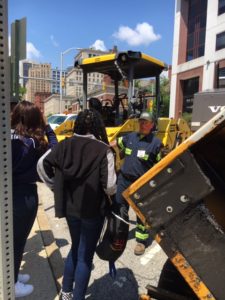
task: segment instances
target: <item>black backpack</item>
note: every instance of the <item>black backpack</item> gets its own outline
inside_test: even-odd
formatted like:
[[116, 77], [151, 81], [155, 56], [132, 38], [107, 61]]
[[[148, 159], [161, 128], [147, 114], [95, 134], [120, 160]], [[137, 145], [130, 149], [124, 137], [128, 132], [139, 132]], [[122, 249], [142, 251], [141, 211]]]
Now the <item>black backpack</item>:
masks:
[[103, 236], [100, 240], [99, 244], [97, 245], [96, 252], [100, 259], [111, 262], [114, 262], [121, 256], [125, 249], [127, 243], [129, 231], [129, 220], [127, 208], [123, 206], [115, 205], [106, 218], [107, 220], [107, 224], [103, 232]]

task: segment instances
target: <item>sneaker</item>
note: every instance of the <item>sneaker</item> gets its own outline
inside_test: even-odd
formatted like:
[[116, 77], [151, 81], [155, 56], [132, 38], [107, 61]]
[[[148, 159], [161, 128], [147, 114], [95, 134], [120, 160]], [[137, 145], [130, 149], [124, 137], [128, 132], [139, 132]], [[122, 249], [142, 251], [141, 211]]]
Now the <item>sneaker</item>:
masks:
[[72, 300], [73, 298], [73, 292], [65, 292], [61, 291], [61, 296], [60, 300]]
[[27, 283], [30, 279], [30, 275], [28, 274], [20, 274], [22, 273], [18, 274], [18, 281], [22, 283]]
[[145, 251], [146, 246], [142, 243], [137, 243], [134, 250], [134, 254], [137, 255], [142, 255], [146, 252]]
[[29, 295], [33, 292], [33, 285], [28, 284], [24, 284], [18, 281], [17, 281], [15, 285], [15, 296], [16, 298], [23, 297]]

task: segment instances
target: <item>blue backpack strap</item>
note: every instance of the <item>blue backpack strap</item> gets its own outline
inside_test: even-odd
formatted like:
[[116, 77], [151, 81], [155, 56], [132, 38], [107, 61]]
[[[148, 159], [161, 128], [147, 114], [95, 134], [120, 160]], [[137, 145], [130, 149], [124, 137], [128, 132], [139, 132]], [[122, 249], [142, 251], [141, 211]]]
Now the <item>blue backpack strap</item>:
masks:
[[114, 279], [116, 278], [117, 271], [115, 265], [116, 264], [112, 261], [109, 261], [109, 272], [110, 276]]

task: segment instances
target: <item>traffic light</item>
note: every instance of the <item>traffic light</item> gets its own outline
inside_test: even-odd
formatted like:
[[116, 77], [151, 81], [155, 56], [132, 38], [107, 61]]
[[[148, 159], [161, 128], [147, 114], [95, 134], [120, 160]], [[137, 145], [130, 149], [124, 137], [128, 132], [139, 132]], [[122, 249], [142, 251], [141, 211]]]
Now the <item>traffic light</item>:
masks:
[[65, 77], [62, 77], [61, 82], [61, 87], [64, 88], [65, 88]]

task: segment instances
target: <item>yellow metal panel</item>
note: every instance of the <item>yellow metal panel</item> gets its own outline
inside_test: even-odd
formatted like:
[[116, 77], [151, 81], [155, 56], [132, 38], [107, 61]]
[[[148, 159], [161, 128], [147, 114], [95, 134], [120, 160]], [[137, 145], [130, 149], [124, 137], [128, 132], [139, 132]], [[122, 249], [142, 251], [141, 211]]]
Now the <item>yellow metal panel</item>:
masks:
[[92, 58], [87, 58], [83, 59], [81, 65], [84, 65], [96, 63], [110, 61], [115, 60], [116, 56], [116, 54], [114, 53], [112, 54], [108, 54], [100, 56], [90, 57]]
[[187, 282], [198, 297], [202, 300], [216, 300], [211, 293], [192, 268], [188, 263], [184, 257], [179, 253], [177, 253], [171, 260], [176, 268], [177, 268]]
[[155, 58], [150, 56], [143, 53], [141, 53], [142, 58], [146, 60], [154, 63], [163, 67], [166, 67], [165, 63]]
[[[136, 190], [140, 188], [147, 182], [161, 171], [174, 160], [177, 156], [181, 154], [186, 150], [193, 144], [191, 141], [183, 142], [180, 146], [170, 153], [155, 165], [147, 172], [137, 180], [127, 189], [123, 192], [123, 196], [128, 200], [129, 199], [129, 195], [133, 194]], [[131, 199], [130, 202], [132, 202]]]

